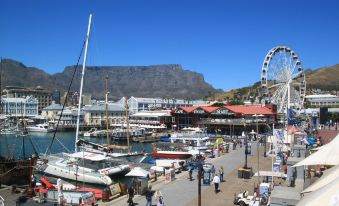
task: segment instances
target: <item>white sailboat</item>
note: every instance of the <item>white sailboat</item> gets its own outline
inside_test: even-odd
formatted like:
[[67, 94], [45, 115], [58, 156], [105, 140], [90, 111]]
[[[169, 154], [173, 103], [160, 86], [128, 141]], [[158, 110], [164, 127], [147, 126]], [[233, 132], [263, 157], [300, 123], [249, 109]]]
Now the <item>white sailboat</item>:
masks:
[[[76, 132], [75, 149], [75, 153], [69, 153], [71, 154], [64, 153], [57, 155], [49, 155], [44, 157], [45, 159], [38, 161], [37, 165], [37, 169], [42, 172], [55, 176], [72, 180], [95, 184], [105, 185], [109, 185], [113, 183], [113, 182], [109, 176], [119, 173], [129, 171], [129, 164], [123, 164], [112, 158], [104, 154], [95, 153], [91, 152], [78, 152], [78, 141], [79, 131], [80, 117], [80, 113], [82, 102], [82, 98], [79, 98], [78, 112]], [[89, 15], [89, 21], [88, 28], [85, 45], [84, 58], [82, 68], [80, 87], [80, 92], [79, 96], [82, 97], [83, 81], [86, 65], [87, 51], [91, 26], [91, 21], [92, 15]]]
[[[128, 114], [128, 105], [126, 100], [125, 104], [126, 116], [126, 122], [127, 128], [126, 130], [127, 146], [113, 145], [110, 144], [110, 138], [108, 132], [107, 133], [107, 143], [106, 145], [102, 145], [94, 143], [84, 140], [79, 140], [77, 141], [77, 145], [84, 151], [101, 154], [104, 154], [110, 157], [115, 158], [122, 160], [125, 160], [132, 163], [140, 163], [147, 157], [145, 153], [143, 152], [131, 152], [130, 141], [129, 123]], [[127, 152], [118, 152], [113, 150], [127, 150]], [[107, 125], [106, 131], [109, 131], [108, 124], [108, 119], [106, 127]], [[107, 104], [107, 91], [106, 93], [106, 106]], [[106, 113], [107, 114], [107, 110]]]

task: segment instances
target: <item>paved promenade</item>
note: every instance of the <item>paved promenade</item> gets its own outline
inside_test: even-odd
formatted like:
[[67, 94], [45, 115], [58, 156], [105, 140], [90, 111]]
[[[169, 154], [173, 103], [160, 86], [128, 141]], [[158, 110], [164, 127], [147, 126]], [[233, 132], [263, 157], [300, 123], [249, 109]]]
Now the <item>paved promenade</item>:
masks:
[[[210, 206], [215, 205], [233, 205], [232, 201], [234, 193], [246, 189], [252, 194], [254, 183], [258, 180], [253, 177], [249, 180], [237, 179], [237, 169], [243, 166], [245, 157], [244, 154], [244, 147], [239, 149], [239, 145], [236, 150], [230, 150], [230, 152], [216, 158], [210, 159], [207, 162], [213, 163], [217, 171], [222, 165], [224, 168], [224, 179], [227, 181], [222, 183], [220, 187], [221, 191], [217, 194], [214, 193], [214, 185], [202, 185], [201, 192], [202, 190], [202, 205], [206, 205]], [[198, 183], [196, 178], [197, 174], [193, 174], [194, 181], [188, 181], [188, 172], [183, 172], [176, 175], [176, 179], [172, 182], [168, 184], [164, 184], [163, 177], [159, 178], [157, 182], [151, 183], [152, 187], [152, 190], [160, 189], [164, 197], [164, 201], [167, 206], [184, 206], [197, 205]], [[256, 171], [257, 164], [256, 147], [256, 143], [252, 143], [252, 156], [248, 155], [248, 166], [253, 167], [253, 171]], [[263, 154], [263, 148], [260, 148], [260, 170], [266, 170], [270, 169], [271, 160], [268, 157], [264, 159]], [[98, 205], [127, 205], [127, 197], [124, 196], [107, 203], [101, 203]], [[138, 205], [146, 205], [146, 201], [144, 196], [136, 195], [133, 200]], [[156, 205], [155, 199], [152, 205]]]

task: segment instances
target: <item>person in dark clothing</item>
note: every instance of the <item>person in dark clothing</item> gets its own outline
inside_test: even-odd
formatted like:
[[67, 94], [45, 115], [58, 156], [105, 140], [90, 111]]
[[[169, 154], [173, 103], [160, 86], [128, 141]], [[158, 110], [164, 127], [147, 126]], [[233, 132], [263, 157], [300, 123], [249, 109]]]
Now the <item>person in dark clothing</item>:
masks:
[[134, 204], [133, 199], [134, 195], [134, 191], [133, 187], [129, 187], [128, 190], [128, 201], [127, 202], [129, 206], [133, 206]]
[[151, 189], [151, 187], [149, 187], [146, 191], [145, 195], [147, 203], [146, 202], [146, 206], [152, 206], [152, 201], [153, 193]]
[[193, 168], [190, 168], [189, 173], [189, 177], [190, 181], [194, 180], [192, 178]]

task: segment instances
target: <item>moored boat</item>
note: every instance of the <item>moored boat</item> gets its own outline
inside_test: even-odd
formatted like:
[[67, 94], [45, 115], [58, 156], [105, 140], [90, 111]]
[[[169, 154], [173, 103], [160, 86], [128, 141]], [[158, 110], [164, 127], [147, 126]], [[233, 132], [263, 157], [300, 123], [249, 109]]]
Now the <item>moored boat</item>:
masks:
[[48, 124], [46, 123], [42, 123], [44, 124], [39, 124], [31, 126], [27, 126], [26, 129], [29, 132], [39, 132], [44, 133], [53, 132], [54, 130], [55, 129]]
[[185, 150], [158, 150], [158, 149], [154, 147], [152, 153], [152, 157], [155, 158], [160, 158], [177, 159], [187, 159], [192, 157], [192, 155], [189, 151]]

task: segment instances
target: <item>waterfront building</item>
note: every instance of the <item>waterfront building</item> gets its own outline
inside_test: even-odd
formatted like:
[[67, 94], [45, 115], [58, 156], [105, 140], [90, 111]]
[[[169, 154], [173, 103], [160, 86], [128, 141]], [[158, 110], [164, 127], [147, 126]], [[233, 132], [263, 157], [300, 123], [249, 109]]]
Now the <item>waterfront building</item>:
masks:
[[[63, 105], [66, 99], [66, 95], [67, 97], [67, 101], [65, 105], [66, 106], [77, 106], [79, 102], [79, 96], [78, 92], [65, 92], [63, 96], [60, 99], [60, 103]], [[91, 95], [82, 95], [82, 106], [91, 104]]]
[[43, 109], [41, 115], [44, 118], [50, 120], [57, 120], [56, 117], [57, 117], [58, 113], [60, 113], [62, 109], [62, 105], [58, 104], [59, 103], [52, 102], [52, 104], [44, 108]]
[[174, 119], [176, 129], [181, 129], [187, 127], [206, 127], [208, 131], [213, 133], [217, 131], [224, 133], [229, 132], [230, 130], [234, 131], [234, 126], [238, 127], [238, 131], [242, 130], [243, 132], [245, 126], [254, 130], [257, 123], [260, 125], [267, 124], [271, 125], [271, 124], [275, 123], [277, 118], [276, 107], [269, 105], [264, 106], [258, 105], [235, 105], [231, 106], [222, 106], [218, 107], [214, 106], [202, 106], [180, 107], [172, 111], [172, 115]]
[[60, 91], [58, 90], [54, 90], [52, 94], [52, 101], [53, 101], [58, 104], [62, 103], [61, 102], [60, 98], [61, 100]]
[[[95, 105], [85, 106], [83, 109], [85, 115], [84, 118], [85, 125], [90, 126], [98, 126], [105, 127], [106, 125], [106, 106], [105, 104], [101, 104], [99, 105]], [[123, 124], [125, 120], [125, 108], [120, 104], [113, 103], [115, 104], [110, 103], [109, 105], [108, 103], [108, 117], [109, 125], [114, 124]]]
[[316, 95], [307, 95], [305, 98], [307, 104], [312, 107], [339, 107], [339, 97], [335, 95], [327, 94], [318, 94]]
[[[133, 96], [128, 99], [129, 109], [131, 113], [134, 113], [142, 111], [147, 111], [163, 109], [167, 110], [176, 108], [181, 107], [199, 105], [204, 105], [208, 104], [208, 102], [200, 100], [186, 100], [182, 99], [166, 98], [147, 98], [133, 97]], [[117, 103], [123, 105], [124, 107], [125, 98], [126, 97], [121, 98]]]
[[171, 128], [172, 122], [171, 110], [156, 110], [154, 111], [143, 111], [135, 113], [130, 116], [130, 124], [133, 125], [139, 125], [145, 128], [155, 128], [163, 126], [163, 125], [167, 128]]
[[28, 96], [24, 97], [1, 97], [2, 110], [2, 114], [4, 114], [8, 116], [27, 117], [32, 117], [38, 115], [38, 101], [35, 97], [31, 96]]
[[24, 98], [28, 96], [32, 96], [37, 99], [38, 103], [38, 111], [40, 115], [41, 113], [43, 108], [47, 107], [48, 106], [52, 103], [52, 94], [48, 90], [44, 89], [39, 86], [35, 88], [29, 88], [13, 86], [6, 86], [4, 90], [3, 91], [3, 95], [7, 96], [5, 97], [13, 98], [17, 97], [20, 98]]

